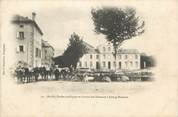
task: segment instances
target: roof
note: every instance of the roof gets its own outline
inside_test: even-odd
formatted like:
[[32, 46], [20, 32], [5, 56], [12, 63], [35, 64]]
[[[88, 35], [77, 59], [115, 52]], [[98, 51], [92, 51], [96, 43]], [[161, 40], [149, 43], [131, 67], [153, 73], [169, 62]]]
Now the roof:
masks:
[[[118, 54], [137, 54], [140, 52], [136, 49], [118, 49]], [[83, 42], [87, 47], [89, 49], [87, 53], [100, 53], [100, 52], [98, 48], [96, 50], [94, 47], [87, 43], [83, 41]], [[104, 44], [98, 45], [100, 46], [106, 44], [105, 42]], [[107, 44], [111, 44], [109, 43], [107, 42]]]
[[43, 40], [42, 41], [42, 47], [51, 47], [54, 51], [54, 49], [47, 41]]
[[87, 46], [89, 48], [95, 48], [93, 46], [84, 41], [83, 40], [83, 44]]
[[120, 54], [134, 54], [135, 52], [135, 54], [140, 52], [136, 49], [119, 49], [118, 52]]
[[38, 25], [34, 20], [27, 18], [29, 17], [24, 17], [19, 15], [15, 15], [12, 21], [14, 23], [18, 23], [16, 24], [21, 23], [30, 23], [34, 25], [37, 29], [42, 36], [43, 34], [43, 33], [39, 26]]
[[97, 46], [98, 49], [99, 47], [108, 45], [112, 46], [112, 43], [107, 41], [105, 41], [105, 42], [98, 45]]
[[99, 53], [99, 50], [94, 48], [93, 46], [84, 41], [83, 40], [83, 44], [86, 45], [87, 49], [88, 48], [87, 54], [88, 52], [88, 54]]

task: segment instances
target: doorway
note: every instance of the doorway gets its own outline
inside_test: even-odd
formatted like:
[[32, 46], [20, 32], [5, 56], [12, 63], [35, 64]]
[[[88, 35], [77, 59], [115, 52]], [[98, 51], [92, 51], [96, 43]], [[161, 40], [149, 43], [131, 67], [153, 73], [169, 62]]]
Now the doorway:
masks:
[[100, 69], [100, 65], [99, 62], [96, 62], [96, 69]]
[[119, 69], [121, 69], [121, 62], [119, 62]]
[[111, 69], [111, 62], [109, 60], [108, 65], [108, 69]]

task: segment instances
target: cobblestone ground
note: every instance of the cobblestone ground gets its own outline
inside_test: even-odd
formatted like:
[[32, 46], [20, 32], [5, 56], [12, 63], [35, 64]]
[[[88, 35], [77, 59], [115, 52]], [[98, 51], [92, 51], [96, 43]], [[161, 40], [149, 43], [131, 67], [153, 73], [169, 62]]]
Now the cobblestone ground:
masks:
[[[168, 108], [175, 106], [175, 99], [172, 97], [174, 96], [171, 91], [167, 91], [169, 86], [169, 90], [175, 90], [175, 87], [170, 85], [168, 86], [157, 87], [156, 82], [112, 82], [108, 83], [98, 82], [88, 82], [86, 83], [82, 82], [60, 81], [44, 81], [36, 82], [25, 84], [16, 84], [16, 81], [9, 77], [5, 77], [1, 80], [2, 86], [1, 98], [2, 104], [2, 109], [1, 113], [2, 117], [54, 117], [52, 116], [58, 117], [63, 115], [63, 113], [66, 113], [66, 116], [92, 116], [94, 113], [99, 116], [106, 115], [104, 116], [111, 115], [115, 116], [116, 114], [126, 116], [130, 116], [134, 114], [142, 116], [146, 113], [151, 116], [152, 112], [153, 113], [158, 116], [163, 113], [166, 114], [170, 111], [172, 112], [176, 112], [176, 110], [172, 108], [172, 109]], [[60, 98], [56, 98], [56, 96], [120, 96], [120, 97], [124, 96], [128, 98], [120, 98], [116, 99], [112, 98], [111, 99], [105, 98]], [[162, 94], [164, 94], [163, 90], [169, 92], [166, 97], [162, 97]], [[166, 102], [164, 101], [170, 99], [170, 102]], [[52, 96], [52, 99], [47, 97]]]

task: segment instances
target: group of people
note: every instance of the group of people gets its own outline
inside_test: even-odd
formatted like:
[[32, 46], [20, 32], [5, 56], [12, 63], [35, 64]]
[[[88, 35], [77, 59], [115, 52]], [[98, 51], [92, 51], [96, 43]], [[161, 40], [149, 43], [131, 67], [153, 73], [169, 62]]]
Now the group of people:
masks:
[[28, 67], [24, 67], [18, 66], [20, 67], [17, 67], [15, 71], [17, 79], [17, 81], [21, 82], [22, 83], [28, 83], [37, 81], [42, 80], [58, 80], [60, 78], [66, 79], [67, 74], [68, 74], [70, 73], [66, 70], [52, 67], [33, 67], [35, 68]]
[[[91, 81], [100, 81], [111, 82], [114, 76], [110, 75], [111, 74], [95, 73], [96, 74], [88, 73], [81, 73], [77, 71], [70, 72], [70, 70], [66, 68], [50, 67], [33, 67], [35, 68], [28, 67], [24, 67], [18, 66], [15, 71], [17, 79], [18, 82], [23, 83], [27, 83], [39, 81], [56, 80], [62, 79], [63, 80], [80, 81], [86, 82]], [[123, 79], [123, 76], [122, 78], [118, 77], [120, 78], [118, 79]], [[125, 76], [124, 79], [126, 79]], [[127, 79], [128, 81], [128, 78]]]

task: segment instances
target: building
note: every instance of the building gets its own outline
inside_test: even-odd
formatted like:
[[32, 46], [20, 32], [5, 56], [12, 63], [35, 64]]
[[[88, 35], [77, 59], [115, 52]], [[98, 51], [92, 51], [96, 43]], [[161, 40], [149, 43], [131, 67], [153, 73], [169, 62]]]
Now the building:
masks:
[[19, 62], [25, 63], [29, 66], [32, 67], [41, 66], [42, 50], [42, 39], [43, 33], [38, 24], [36, 23], [35, 18], [36, 14], [34, 13], [32, 13], [32, 18], [25, 17], [18, 15], [15, 16], [12, 21], [14, 28], [14, 40], [16, 48], [15, 52], [16, 60], [17, 64]]
[[42, 66], [43, 66], [47, 67], [48, 65], [48, 67], [52, 65], [53, 64], [54, 64], [52, 59], [54, 55], [54, 48], [46, 41], [42, 40]]
[[113, 55], [113, 48], [111, 43], [106, 43], [101, 45], [100, 45], [95, 49], [94, 47], [90, 46], [90, 51], [81, 58], [78, 64], [78, 68], [88, 68], [92, 69], [109, 70], [113, 70], [117, 69], [126, 70], [136, 70], [140, 69], [140, 59], [141, 53], [140, 53], [135, 49], [118, 49], [116, 57], [116, 61]]
[[99, 59], [99, 54], [100, 54], [98, 50], [99, 49], [96, 49], [92, 46], [85, 42], [84, 43], [88, 49], [87, 53], [84, 55], [83, 55], [82, 59], [81, 57], [77, 66], [77, 68], [86, 68], [95, 69], [99, 69], [99, 65], [100, 67], [99, 62], [100, 62]]

